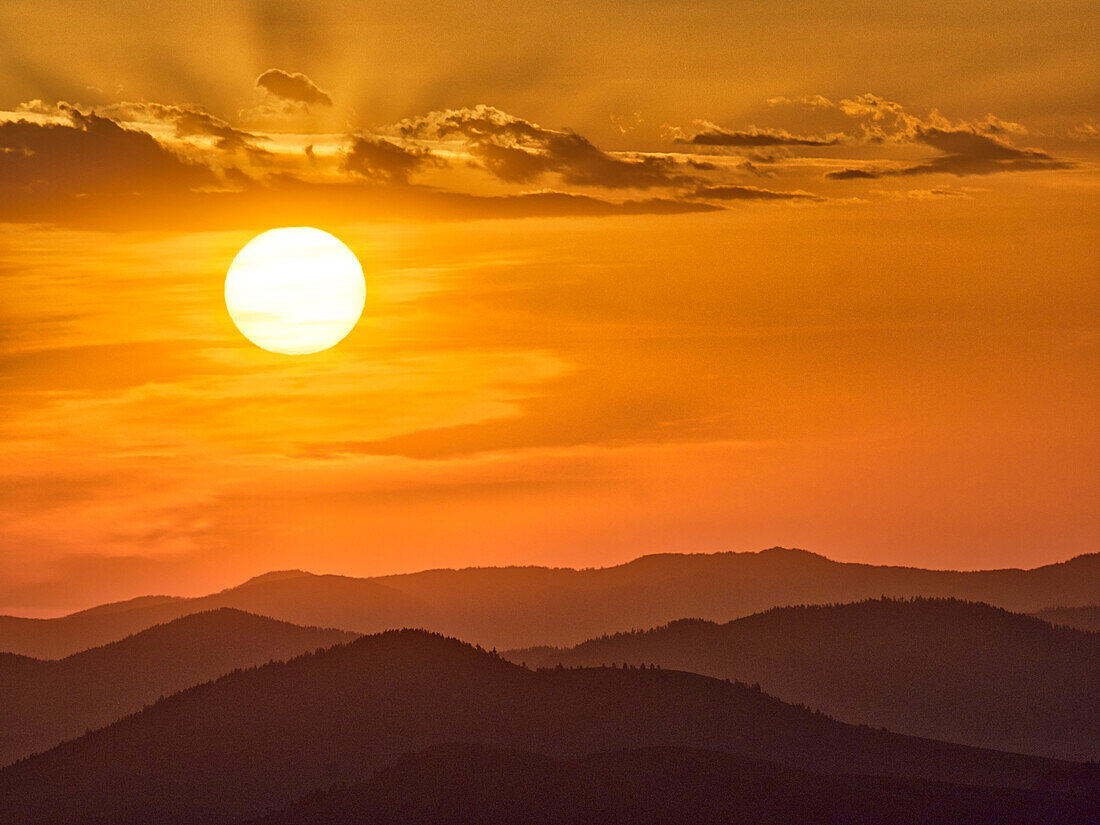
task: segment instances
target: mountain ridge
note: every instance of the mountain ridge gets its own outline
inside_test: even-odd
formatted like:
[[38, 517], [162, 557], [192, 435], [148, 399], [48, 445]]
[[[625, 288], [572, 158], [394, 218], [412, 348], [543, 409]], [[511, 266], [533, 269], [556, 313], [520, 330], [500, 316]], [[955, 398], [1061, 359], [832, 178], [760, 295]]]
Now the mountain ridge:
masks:
[[231, 670], [285, 658], [354, 638], [354, 634], [332, 629], [299, 626], [227, 607], [188, 615], [146, 629], [118, 641], [81, 651], [59, 660], [0, 657], [0, 706], [5, 710], [0, 721], [0, 766], [114, 721], [164, 696], [220, 676]]
[[152, 601], [130, 600], [52, 619], [0, 618], [0, 650], [51, 659], [118, 638], [155, 623], [212, 607], [229, 606], [299, 624], [338, 627], [363, 634], [400, 626], [420, 626], [494, 647], [512, 648], [543, 644], [575, 644], [600, 633], [661, 623], [692, 614], [721, 622], [775, 606], [804, 603], [848, 602], [870, 597], [940, 596], [980, 601], [1027, 614], [1057, 604], [1095, 604], [1100, 601], [1100, 552], [1026, 570], [943, 571], [837, 562], [804, 550], [773, 548], [761, 551], [708, 554], [652, 554], [612, 567], [579, 569], [530, 566], [439, 569], [369, 578], [275, 570], [214, 594], [190, 598], [157, 597]]
[[930, 816], [953, 825], [1050, 825], [1087, 825], [1096, 808], [1085, 793], [991, 789], [875, 777], [823, 776], [729, 754], [685, 748], [655, 747], [600, 753], [570, 761], [484, 745], [448, 743], [407, 754], [362, 782], [313, 793], [246, 825], [362, 825], [437, 825], [457, 818], [485, 825], [649, 825], [728, 825], [732, 822], [751, 822], [755, 825], [789, 825], [794, 822], [839, 825], [873, 821], [875, 825], [928, 825]]
[[663, 745], [721, 751], [827, 774], [861, 773], [988, 786], [1026, 788], [1054, 782], [1067, 771], [1087, 771], [1087, 783], [1096, 783], [1100, 768], [907, 737], [863, 726], [847, 725], [740, 684], [672, 670], [601, 668], [530, 670], [462, 642], [437, 634], [408, 629], [389, 631], [281, 661], [238, 671], [169, 696], [126, 718], [0, 770], [0, 819], [12, 825], [54, 825], [108, 821], [120, 825], [152, 821], [191, 823], [228, 822], [272, 810], [337, 781], [357, 781], [412, 750], [449, 741], [467, 741], [569, 758], [611, 749]]
[[1100, 758], [1100, 634], [1050, 624], [1037, 618], [978, 603], [947, 599], [872, 599], [853, 603], [778, 607], [725, 623], [683, 618], [654, 628], [602, 635], [570, 648], [541, 647], [504, 651], [505, 658], [535, 666], [594, 666], [610, 662], [658, 665], [753, 683], [781, 699], [818, 708], [845, 721], [882, 726], [905, 733], [987, 747], [1075, 759]]

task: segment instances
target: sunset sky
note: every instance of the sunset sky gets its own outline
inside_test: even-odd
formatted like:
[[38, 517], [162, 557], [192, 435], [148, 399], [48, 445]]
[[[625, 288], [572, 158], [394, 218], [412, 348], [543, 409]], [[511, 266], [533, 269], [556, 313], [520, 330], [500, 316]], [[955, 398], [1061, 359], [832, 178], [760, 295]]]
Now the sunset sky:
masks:
[[[446, 566], [524, 564], [602, 567], [649, 553], [800, 547], [840, 560], [968, 569], [1046, 564], [1100, 547], [1100, 6], [1088, 0], [932, 2], [448, 2], [3, 0], [0, 24], [0, 613], [42, 615], [147, 593], [200, 594], [275, 568], [370, 575]], [[222, 295], [227, 266], [256, 233], [278, 226], [316, 226], [341, 238], [361, 260], [368, 290], [363, 320], [336, 348], [312, 355], [277, 355], [254, 346], [233, 326]]]

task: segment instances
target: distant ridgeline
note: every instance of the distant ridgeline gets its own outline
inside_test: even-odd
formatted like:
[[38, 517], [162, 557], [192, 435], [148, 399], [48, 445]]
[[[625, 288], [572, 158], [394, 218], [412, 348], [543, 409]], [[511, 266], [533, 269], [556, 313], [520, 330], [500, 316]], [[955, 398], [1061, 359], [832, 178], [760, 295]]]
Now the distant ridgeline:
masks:
[[[0, 650], [43, 658], [59, 658], [192, 613], [227, 606], [299, 624], [373, 633], [396, 627], [421, 627], [492, 647], [504, 649], [544, 645], [572, 645], [606, 632], [655, 626], [690, 616], [724, 622], [777, 606], [851, 602], [876, 597], [947, 597], [982, 602], [1024, 614], [1049, 608], [1100, 605], [1100, 553], [1034, 569], [957, 572], [839, 563], [805, 551], [776, 548], [759, 552], [647, 556], [617, 567], [581, 570], [522, 567], [440, 570], [368, 579], [285, 571], [261, 576], [239, 586], [201, 598], [145, 597], [48, 620], [0, 617]], [[1088, 619], [1062, 612], [1057, 620], [1071, 624]]]

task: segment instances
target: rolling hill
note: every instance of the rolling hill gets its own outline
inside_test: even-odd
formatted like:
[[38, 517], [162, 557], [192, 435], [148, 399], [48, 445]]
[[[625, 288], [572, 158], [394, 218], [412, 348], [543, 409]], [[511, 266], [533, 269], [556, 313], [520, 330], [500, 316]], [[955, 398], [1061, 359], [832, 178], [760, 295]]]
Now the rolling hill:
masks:
[[422, 627], [492, 647], [513, 648], [539, 644], [570, 645], [609, 631], [654, 626], [687, 616], [723, 621], [781, 605], [856, 601], [864, 598], [930, 596], [980, 601], [1018, 612], [1030, 612], [1054, 605], [1083, 605], [1100, 603], [1100, 553], [1034, 569], [959, 572], [841, 563], [804, 551], [776, 548], [759, 552], [646, 556], [616, 567], [579, 570], [535, 567], [467, 568], [364, 579], [290, 571], [268, 574], [216, 594], [188, 599], [149, 597], [51, 619], [0, 617], [0, 650], [51, 659], [107, 642], [189, 613], [227, 606], [300, 624], [331, 626], [367, 634], [404, 626]]
[[433, 611], [415, 599], [371, 580], [337, 576], [301, 574], [295, 571], [268, 574], [256, 577], [234, 588], [198, 598], [140, 597], [129, 601], [104, 605], [53, 619], [36, 619], [0, 616], [0, 650], [46, 659], [61, 658], [91, 647], [103, 645], [151, 627], [188, 615], [227, 607], [304, 626], [333, 627], [354, 631], [361, 626], [372, 631], [422, 623]]
[[1036, 611], [1033, 615], [1050, 623], [1062, 625], [1095, 632], [1100, 632], [1100, 604], [1076, 607], [1057, 607]]
[[114, 724], [0, 770], [0, 820], [10, 825], [79, 825], [83, 822], [217, 824], [276, 810], [313, 791], [341, 781], [358, 782], [410, 751], [448, 742], [487, 744], [569, 760], [605, 751], [660, 746], [711, 750], [825, 774], [862, 774], [1008, 788], [1084, 787], [1093, 794], [1100, 779], [1100, 768], [921, 739], [846, 724], [778, 700], [747, 686], [671, 670], [614, 668], [529, 670], [463, 643], [425, 632], [404, 630], [374, 635], [290, 660], [230, 674], [172, 696]]
[[117, 720], [168, 694], [208, 681], [237, 668], [255, 666], [276, 659], [287, 659], [319, 647], [327, 647], [355, 637], [343, 631], [298, 626], [228, 608], [190, 615], [143, 631], [131, 637], [58, 660], [45, 661], [0, 654], [0, 766]]
[[763, 690], [786, 701], [807, 704], [846, 721], [884, 726], [894, 731], [986, 747], [1080, 760], [1100, 759], [1100, 635], [1066, 628], [983, 604], [938, 599], [877, 600], [849, 604], [777, 608], [724, 624], [686, 619], [655, 629], [601, 637], [568, 649], [539, 648], [506, 652], [505, 657], [534, 666], [589, 666], [610, 663], [652, 664], [760, 684]]
[[446, 744], [407, 755], [360, 784], [310, 795], [279, 811], [253, 821], [250, 825], [431, 825], [470, 821], [486, 825], [701, 825], [814, 823], [818, 825], [1051, 825], [1087, 825], [1100, 816], [1100, 803], [1086, 792], [981, 788], [912, 780], [813, 774], [729, 754], [681, 748], [644, 748], [566, 760], [479, 745]]

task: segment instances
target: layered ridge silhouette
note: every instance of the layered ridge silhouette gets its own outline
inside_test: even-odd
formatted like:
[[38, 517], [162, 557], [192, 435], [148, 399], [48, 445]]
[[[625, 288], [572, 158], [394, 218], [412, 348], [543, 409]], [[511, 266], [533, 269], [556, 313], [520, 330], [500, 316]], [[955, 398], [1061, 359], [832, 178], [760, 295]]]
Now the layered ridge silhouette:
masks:
[[1036, 611], [1033, 615], [1046, 621], [1057, 624], [1100, 633], [1100, 605], [1089, 605], [1076, 607], [1057, 607]]
[[811, 822], [817, 825], [928, 825], [938, 823], [957, 825], [1084, 825], [1095, 821], [1097, 807], [1089, 792], [984, 788], [878, 777], [822, 776], [730, 754], [682, 748], [643, 748], [565, 760], [482, 745], [445, 744], [407, 755], [363, 782], [328, 792], [316, 792], [283, 809], [253, 821], [249, 825], [434, 825], [450, 822], [476, 822], [482, 825], [616, 825], [727, 825], [738, 822], [771, 825]]
[[187, 616], [166, 624], [155, 626], [130, 637], [59, 660], [45, 661], [3, 654], [0, 661], [0, 766], [102, 726], [179, 690], [211, 680], [234, 669], [253, 666], [353, 639], [356, 635], [338, 630], [303, 627], [227, 608]]
[[6, 616], [0, 617], [0, 650], [42, 658], [60, 658], [85, 649], [118, 640], [157, 624], [162, 624], [187, 615], [228, 607], [305, 626], [336, 627], [351, 630], [366, 626], [370, 632], [417, 623], [430, 609], [415, 599], [369, 580], [338, 576], [318, 576], [289, 571], [258, 576], [236, 587], [207, 596], [195, 598], [150, 596], [99, 606], [55, 619], [34, 619]]
[[514, 648], [541, 644], [571, 645], [608, 631], [654, 626], [687, 616], [723, 621], [781, 605], [840, 602], [876, 597], [938, 596], [980, 601], [1024, 613], [1059, 605], [1088, 605], [1100, 602], [1100, 553], [1034, 569], [960, 572], [841, 563], [804, 551], [775, 548], [757, 553], [677, 554], [650, 555], [616, 567], [579, 570], [535, 567], [471, 568], [364, 579], [286, 571], [259, 576], [240, 586], [200, 598], [147, 597], [51, 619], [0, 617], [0, 650], [52, 659], [117, 639], [155, 624], [194, 612], [227, 606], [300, 624], [339, 627], [364, 634], [404, 626], [423, 627], [491, 647]]
[[987, 747], [1079, 760], [1100, 758], [1100, 634], [1067, 628], [979, 603], [924, 598], [913, 600], [870, 600], [852, 604], [777, 608], [724, 624], [684, 619], [655, 629], [604, 636], [568, 649], [538, 648], [505, 652], [505, 657], [534, 666], [589, 666], [610, 663], [653, 664], [752, 683], [786, 701], [807, 704], [846, 721], [882, 726], [899, 732]]
[[614, 668], [529, 670], [458, 641], [407, 629], [371, 636], [293, 659], [235, 673], [174, 695], [117, 723], [0, 770], [0, 822], [42, 825], [110, 822], [122, 825], [141, 822], [206, 823], [229, 822], [277, 809], [310, 792], [340, 781], [360, 782], [408, 751], [452, 741], [485, 744], [571, 759], [609, 750], [664, 746], [711, 750], [825, 774], [862, 774], [995, 787], [1060, 790], [1071, 786], [1095, 793], [1100, 768], [903, 736], [863, 726], [852, 726], [778, 700], [748, 686], [671, 670]]

